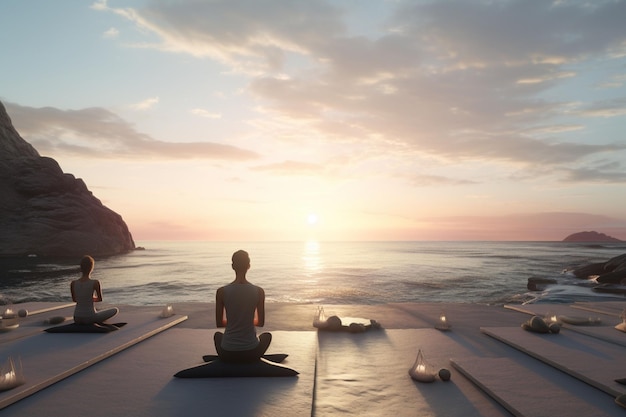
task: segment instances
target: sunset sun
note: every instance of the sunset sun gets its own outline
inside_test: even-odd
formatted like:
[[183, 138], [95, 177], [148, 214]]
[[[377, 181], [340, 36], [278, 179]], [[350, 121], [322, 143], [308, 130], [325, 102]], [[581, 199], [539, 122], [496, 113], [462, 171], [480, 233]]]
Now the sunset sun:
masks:
[[309, 225], [313, 225], [317, 224], [319, 219], [317, 215], [313, 213], [310, 213], [307, 218], [307, 222]]

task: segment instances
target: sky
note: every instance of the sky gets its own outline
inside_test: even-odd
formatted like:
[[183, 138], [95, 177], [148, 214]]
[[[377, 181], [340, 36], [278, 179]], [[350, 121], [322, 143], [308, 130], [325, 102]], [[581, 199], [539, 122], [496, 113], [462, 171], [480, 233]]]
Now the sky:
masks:
[[572, 233], [593, 230], [626, 240], [626, 0], [414, 0], [63, 0], [3, 0], [0, 4], [0, 98], [19, 133], [43, 155], [54, 158], [65, 172], [83, 179], [94, 195], [124, 218], [135, 240], [297, 241], [308, 240], [561, 240]]

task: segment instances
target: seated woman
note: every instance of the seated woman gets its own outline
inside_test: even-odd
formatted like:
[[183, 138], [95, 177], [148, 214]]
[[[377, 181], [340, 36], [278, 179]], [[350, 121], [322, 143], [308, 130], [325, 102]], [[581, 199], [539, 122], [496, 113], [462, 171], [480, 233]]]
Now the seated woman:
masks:
[[262, 333], [257, 339], [255, 326], [264, 327], [265, 315], [264, 305], [265, 299], [264, 289], [247, 281], [246, 274], [250, 267], [250, 259], [247, 252], [241, 250], [234, 253], [232, 257], [232, 267], [236, 275], [234, 281], [229, 284], [218, 289], [216, 295], [216, 327], [221, 328], [225, 327], [225, 332], [216, 332], [214, 336], [215, 347], [220, 359], [226, 362], [255, 362], [267, 351], [272, 338], [270, 333]]
[[94, 302], [102, 302], [102, 296], [101, 286], [99, 280], [92, 280], [90, 276], [94, 268], [95, 260], [90, 256], [84, 256], [81, 261], [80, 265], [82, 276], [78, 279], [71, 282], [71, 289], [72, 299], [76, 304], [74, 312], [74, 322], [77, 324], [86, 324], [101, 323], [108, 319], [114, 317], [119, 311], [117, 307], [99, 311], [95, 310]]

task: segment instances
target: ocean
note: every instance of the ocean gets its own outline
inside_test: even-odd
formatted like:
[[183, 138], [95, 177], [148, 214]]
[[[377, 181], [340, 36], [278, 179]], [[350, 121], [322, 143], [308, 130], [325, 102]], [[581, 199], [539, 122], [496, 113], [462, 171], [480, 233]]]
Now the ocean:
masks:
[[[511, 303], [567, 303], [605, 299], [626, 300], [625, 296], [599, 293], [593, 290], [594, 282], [575, 278], [568, 270], [593, 262], [601, 262], [626, 252], [626, 243], [583, 244], [559, 242], [252, 242], [210, 242], [144, 241], [136, 244], [145, 248], [128, 254], [97, 259], [92, 277], [101, 280], [105, 304], [135, 305], [139, 306], [172, 304], [184, 302], [214, 302], [215, 292], [218, 287], [232, 281], [234, 274], [230, 266], [230, 256], [238, 249], [247, 250], [252, 258], [248, 280], [265, 288], [267, 302], [308, 303], [319, 305], [344, 304], [379, 304], [401, 302], [455, 302], [500, 305]], [[30, 301], [70, 301], [69, 282], [78, 277], [78, 260], [42, 260], [36, 258], [0, 259], [0, 305]], [[529, 277], [553, 278], [558, 282], [539, 292], [527, 291]]]

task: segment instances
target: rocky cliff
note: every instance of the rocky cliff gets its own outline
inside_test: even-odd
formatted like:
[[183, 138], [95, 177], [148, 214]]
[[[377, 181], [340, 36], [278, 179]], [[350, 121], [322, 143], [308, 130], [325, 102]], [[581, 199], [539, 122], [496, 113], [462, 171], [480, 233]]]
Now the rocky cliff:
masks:
[[62, 257], [77, 257], [87, 254], [102, 256], [124, 253], [135, 249], [135, 244], [127, 226], [121, 216], [103, 205], [88, 189], [85, 183], [71, 174], [64, 173], [54, 159], [40, 156], [36, 150], [20, 136], [13, 126], [4, 106], [0, 102], [0, 256], [17, 256], [30, 255]]

